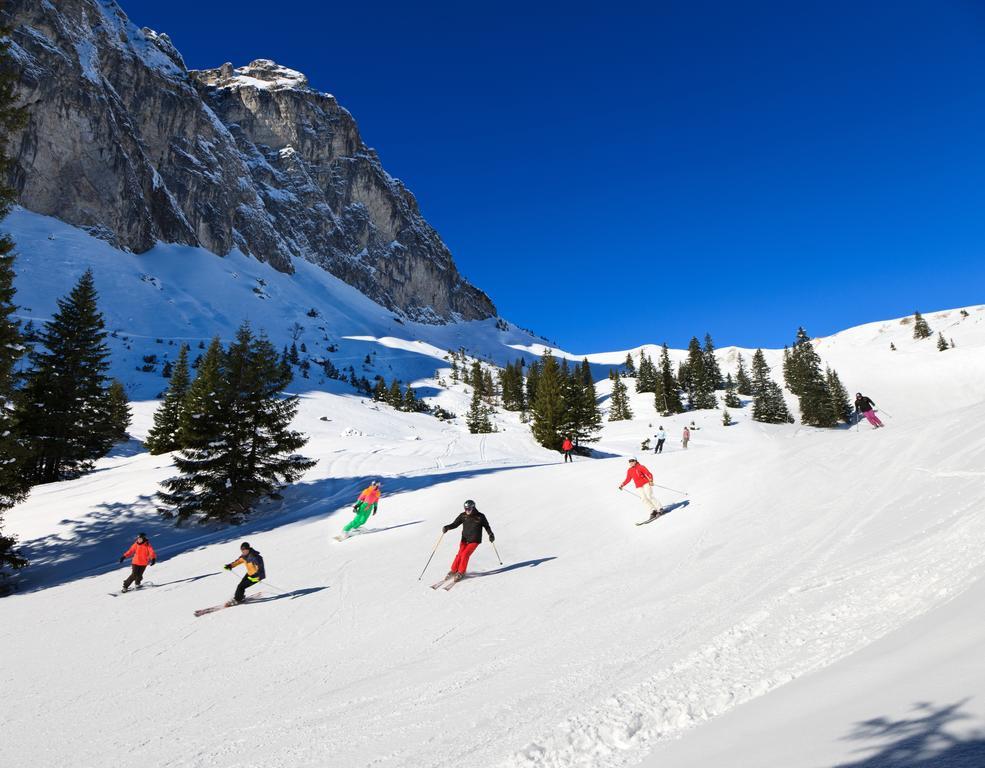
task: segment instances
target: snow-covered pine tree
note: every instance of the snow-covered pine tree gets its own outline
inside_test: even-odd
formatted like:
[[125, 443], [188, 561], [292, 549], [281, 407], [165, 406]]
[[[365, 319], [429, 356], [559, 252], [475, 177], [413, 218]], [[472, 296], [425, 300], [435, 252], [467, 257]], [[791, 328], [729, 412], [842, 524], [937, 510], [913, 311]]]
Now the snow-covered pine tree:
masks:
[[923, 317], [920, 312], [915, 312], [914, 317], [914, 324], [913, 339], [919, 339], [928, 338], [933, 334], [927, 322]]
[[847, 391], [841, 382], [837, 372], [827, 366], [825, 375], [830, 399], [830, 406], [834, 418], [847, 424], [851, 424], [853, 411], [851, 402]]
[[[209, 436], [204, 428], [196, 437], [196, 447], [182, 449], [175, 455], [174, 462], [180, 474], [165, 481], [157, 497], [169, 507], [161, 513], [180, 522], [193, 518], [231, 523], [244, 518], [259, 500], [275, 493], [284, 485], [294, 481], [317, 462], [294, 453], [305, 445], [307, 437], [289, 428], [298, 408], [298, 397], [283, 397], [288, 381], [282, 376], [275, 348], [264, 336], [254, 336], [248, 325], [244, 324], [227, 352], [212, 356], [219, 362], [217, 369], [206, 374], [218, 383], [214, 389], [204, 380], [199, 391], [195, 391], [203, 372], [211, 368], [209, 357], [217, 343], [210, 350], [190, 391], [186, 413], [191, 420], [207, 423]], [[207, 409], [204, 413], [188, 414], [193, 399]]]
[[622, 375], [628, 377], [636, 377], [637, 372], [635, 364], [631, 354], [627, 352], [627, 356], [624, 365], [624, 370]]
[[722, 420], [723, 426], [729, 426], [734, 423], [732, 419], [729, 411], [724, 407], [722, 415]]
[[179, 435], [182, 414], [190, 385], [190, 379], [188, 365], [188, 347], [182, 343], [170, 380], [169, 387], [159, 408], [155, 411], [153, 425], [144, 444], [151, 454], [156, 455], [180, 449]]
[[[539, 444], [551, 450], [559, 450], [562, 442], [561, 433], [564, 423], [564, 405], [562, 397], [563, 387], [560, 367], [549, 349], [536, 365], [537, 370], [535, 392], [530, 401], [532, 417], [532, 434]], [[528, 383], [535, 368], [532, 364], [528, 369]]]
[[405, 389], [402, 402], [402, 410], [409, 412], [417, 412], [421, 410], [422, 403], [417, 399], [415, 391], [412, 386], [408, 383]]
[[669, 356], [669, 350], [666, 342], [662, 345], [659, 374], [660, 384], [656, 393], [655, 404], [658, 412], [666, 415], [680, 413], [685, 410], [681, 401], [679, 383], [673, 372]]
[[754, 398], [752, 416], [753, 420], [764, 423], [791, 423], [792, 419], [786, 406], [781, 387], [771, 379], [771, 372], [761, 349], [757, 349], [752, 361], [752, 380], [754, 391]]
[[745, 361], [741, 354], [738, 354], [738, 366], [736, 378], [736, 387], [739, 395], [748, 396], [753, 395], [752, 382], [745, 366]]
[[938, 335], [937, 346], [938, 351], [945, 351], [949, 349], [949, 345], [946, 339], [943, 336], [941, 331]]
[[710, 333], [706, 333], [704, 341], [703, 353], [705, 374], [709, 379], [709, 385], [713, 387], [713, 390], [719, 390], [725, 388], [725, 382], [719, 365], [715, 356], [715, 348]]
[[717, 408], [717, 401], [715, 395], [716, 384], [714, 371], [709, 371], [706, 365], [705, 354], [697, 338], [692, 336], [688, 349], [688, 356], [686, 364], [689, 386], [688, 394], [690, 410]]
[[[6, 569], [17, 569], [26, 565], [27, 561], [17, 553], [15, 537], [3, 535], [3, 512], [27, 496], [29, 481], [24, 465], [26, 450], [15, 416], [15, 391], [18, 381], [16, 366], [24, 351], [24, 343], [15, 314], [14, 294], [14, 243], [7, 233], [0, 233], [0, 579], [4, 579]], [[1, 181], [8, 177], [9, 160], [6, 154], [7, 138], [25, 123], [27, 115], [23, 108], [17, 107], [12, 88], [18, 77], [18, 67], [10, 53], [6, 30], [0, 30], [0, 220], [4, 220], [15, 200], [14, 190]], [[0, 584], [0, 595], [4, 591]]]
[[129, 439], [128, 429], [132, 418], [132, 413], [123, 383], [118, 380], [114, 379], [109, 387], [108, 396], [108, 420], [107, 425], [109, 433], [114, 442], [118, 442]]
[[831, 396], [821, 366], [821, 361], [805, 328], [798, 328], [796, 341], [790, 353], [790, 368], [797, 386], [797, 390], [787, 381], [792, 391], [799, 396], [802, 424], [819, 427], [836, 427], [837, 419], [831, 408]]
[[488, 409], [483, 402], [481, 389], [474, 386], [469, 410], [466, 417], [466, 424], [470, 432], [476, 434], [489, 433], [493, 431], [493, 427], [489, 416]]
[[94, 460], [106, 454], [114, 442], [114, 430], [110, 422], [108, 369], [110, 352], [105, 342], [106, 333], [102, 314], [98, 311], [97, 296], [91, 271], [86, 271], [66, 298], [58, 300], [58, 310], [41, 333], [39, 346], [33, 350], [24, 388], [17, 395], [17, 416], [29, 453], [26, 472], [33, 483], [45, 483], [77, 477], [91, 470]]
[[613, 386], [610, 402], [609, 415], [608, 420], [611, 422], [632, 419], [633, 415], [629, 405], [627, 388], [620, 378], [613, 371], [609, 374]]
[[724, 406], [727, 408], [741, 408], [742, 404], [737, 393], [737, 387], [732, 378], [731, 374], [727, 374], [725, 384], [725, 389]]
[[658, 377], [656, 369], [653, 363], [646, 354], [645, 351], [640, 351], [640, 360], [637, 371], [636, 388], [636, 392], [643, 392], [656, 393], [658, 386]]
[[385, 402], [388, 396], [388, 390], [385, 381], [382, 377], [378, 377], [372, 391], [373, 400], [377, 402]]

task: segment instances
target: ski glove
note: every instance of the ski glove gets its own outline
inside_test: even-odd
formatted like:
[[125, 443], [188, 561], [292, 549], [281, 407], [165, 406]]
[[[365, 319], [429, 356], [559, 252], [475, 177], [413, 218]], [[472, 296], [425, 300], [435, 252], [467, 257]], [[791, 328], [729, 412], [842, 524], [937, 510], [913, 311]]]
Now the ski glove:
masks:
[[247, 576], [248, 580], [255, 584], [259, 582], [261, 580], [257, 577], [249, 576]]
[[448, 532], [448, 526], [443, 526], [442, 529], [443, 534]]
[[490, 543], [493, 543], [495, 541], [495, 537], [494, 534], [490, 533], [489, 535], [489, 539]]
[[360, 502], [356, 502], [353, 507], [353, 511], [354, 513], [358, 512], [359, 506], [360, 506]]
[[123, 563], [125, 559], [125, 556], [121, 556], [119, 559], [119, 563]]
[[156, 558], [152, 558], [149, 562], [149, 565], [153, 566], [156, 565]]
[[231, 566], [227, 564], [228, 565], [224, 565], [223, 568], [224, 570], [231, 571]]

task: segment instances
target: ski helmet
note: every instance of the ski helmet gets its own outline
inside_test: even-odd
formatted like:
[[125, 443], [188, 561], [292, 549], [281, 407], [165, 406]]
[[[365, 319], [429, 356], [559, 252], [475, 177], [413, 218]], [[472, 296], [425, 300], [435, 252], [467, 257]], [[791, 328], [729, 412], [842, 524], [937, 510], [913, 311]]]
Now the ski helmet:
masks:
[[146, 534], [143, 532], [139, 532], [137, 538], [140, 539], [145, 539], [146, 541], [147, 537]]
[[469, 499], [464, 502], [464, 508], [467, 509], [474, 509], [475, 507], [475, 503], [473, 500]]
[[241, 550], [245, 549], [248, 550], [252, 549], [249, 543], [245, 541], [241, 543], [240, 548]]

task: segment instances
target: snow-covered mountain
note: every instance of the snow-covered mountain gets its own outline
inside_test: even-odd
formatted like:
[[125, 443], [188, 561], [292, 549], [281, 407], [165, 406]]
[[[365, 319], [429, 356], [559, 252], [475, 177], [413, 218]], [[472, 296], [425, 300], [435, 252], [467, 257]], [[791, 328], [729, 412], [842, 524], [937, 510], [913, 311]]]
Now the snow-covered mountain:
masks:
[[24, 207], [86, 229], [124, 250], [143, 254], [160, 242], [196, 246], [222, 256], [236, 250], [290, 273], [301, 260], [316, 264], [407, 319], [434, 323], [495, 317], [496, 310], [488, 296], [462, 278], [438, 233], [425, 221], [411, 192], [384, 170], [376, 153], [363, 142], [353, 117], [331, 95], [313, 90], [302, 74], [262, 59], [235, 69], [230, 63], [212, 71], [189, 71], [168, 36], [134, 26], [114, 0], [8, 0], [0, 10], [0, 22], [11, 29], [12, 51], [20, 68], [16, 94], [28, 108], [29, 124], [10, 139], [11, 183]]
[[[956, 347], [939, 353], [932, 339], [916, 341], [906, 317], [860, 326], [815, 342], [849, 389], [873, 397], [888, 427], [827, 430], [751, 422], [748, 407], [732, 411], [737, 424], [724, 428], [718, 410], [660, 418], [649, 395], [631, 394], [635, 420], [606, 424], [594, 458], [567, 465], [537, 445], [513, 413], [496, 414], [498, 433], [471, 436], [460, 422], [392, 411], [317, 373], [294, 382], [303, 399], [296, 426], [312, 438], [304, 452], [319, 462], [302, 480], [237, 528], [176, 528], [156, 515], [153, 492], [174, 471], [168, 456], [149, 456], [137, 441], [121, 446], [88, 477], [39, 487], [6, 518], [33, 564], [22, 576], [20, 593], [0, 601], [1, 764], [111, 766], [129, 759], [138, 743], [145, 766], [343, 766], [662, 766], [876, 766], [917, 748], [928, 767], [936, 755], [983, 756], [979, 727], [985, 720], [985, 627], [976, 608], [985, 584], [985, 436], [985, 305], [924, 314]], [[223, 260], [194, 245], [162, 245], [132, 255], [54, 219], [19, 209], [4, 222], [19, 244], [17, 295], [24, 318], [44, 319], [87, 266], [93, 268], [110, 328], [116, 370], [136, 399], [134, 436], [145, 436], [163, 379], [159, 368], [181, 342], [229, 335], [244, 318], [282, 344], [297, 335], [312, 355], [415, 384], [424, 397], [456, 413], [464, 412], [469, 393], [448, 378], [445, 350], [461, 348], [496, 362], [539, 353], [546, 342], [496, 319], [433, 325], [402, 319], [314, 265], [299, 261], [293, 275], [233, 251]], [[502, 566], [487, 543], [473, 557], [474, 576], [447, 592], [426, 587], [449, 566], [457, 536], [438, 536], [467, 498], [473, 498], [492, 523]], [[198, 619], [191, 611], [227, 599], [236, 581], [220, 570], [244, 537], [265, 554], [268, 577], [260, 602]], [[660, 424], [672, 435], [665, 454], [641, 456], [663, 487], [656, 494], [672, 512], [652, 525], [637, 527], [646, 510], [619, 485], [627, 462]], [[148, 531], [161, 557], [148, 576], [157, 586], [137, 594], [110, 596], [124, 576], [116, 560], [138, 530]], [[348, 519], [353, 497], [373, 478], [383, 478], [383, 500], [366, 533], [340, 544], [331, 539]], [[600, 376], [626, 358], [624, 351], [588, 354]], [[698, 427], [686, 452], [677, 436], [692, 419]], [[717, 352], [725, 370], [733, 370], [736, 348]], [[417, 578], [437, 540], [437, 554], [423, 581]], [[781, 351], [766, 351], [778, 377]], [[605, 408], [609, 384], [602, 378], [598, 390]]]

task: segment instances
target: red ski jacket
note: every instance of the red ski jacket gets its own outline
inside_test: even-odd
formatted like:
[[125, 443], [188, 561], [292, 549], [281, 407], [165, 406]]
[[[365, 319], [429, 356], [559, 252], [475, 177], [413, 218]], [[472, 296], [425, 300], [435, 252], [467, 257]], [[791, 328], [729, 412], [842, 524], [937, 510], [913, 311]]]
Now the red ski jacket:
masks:
[[562, 450], [566, 452], [572, 450], [573, 446], [572, 442], [568, 439], [565, 439], [562, 445]]
[[630, 466], [627, 472], [626, 477], [620, 487], [621, 489], [632, 480], [637, 488], [638, 488], [653, 482], [653, 477], [649, 470], [641, 464], [637, 464]]
[[145, 540], [143, 544], [139, 544], [136, 540], [124, 554], [124, 558], [133, 556], [132, 564], [138, 566], [147, 566], [151, 559], [156, 559], [156, 553], [148, 540]]

